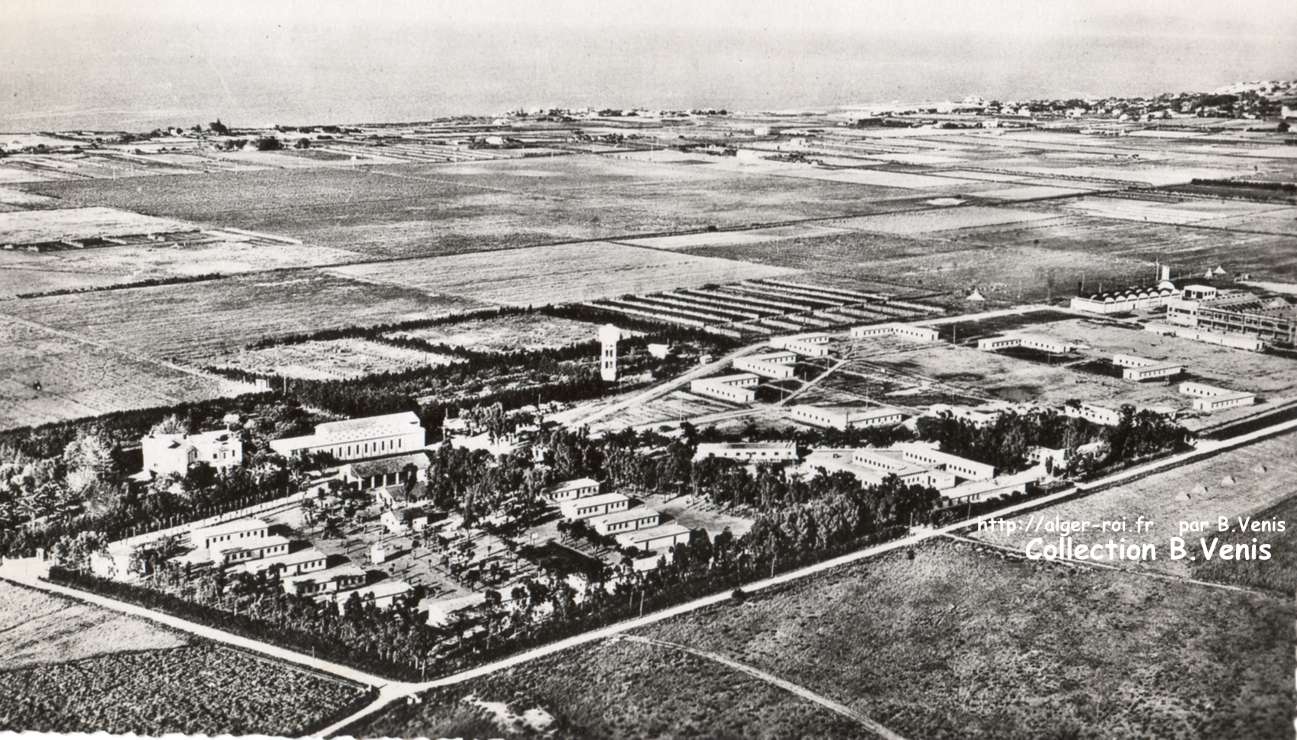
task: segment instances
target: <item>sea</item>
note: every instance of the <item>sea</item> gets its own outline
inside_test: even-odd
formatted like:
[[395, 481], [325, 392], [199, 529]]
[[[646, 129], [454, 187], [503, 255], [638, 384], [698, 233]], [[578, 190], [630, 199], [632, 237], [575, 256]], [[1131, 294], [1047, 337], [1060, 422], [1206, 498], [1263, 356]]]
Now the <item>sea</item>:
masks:
[[681, 27], [555, 28], [502, 24], [440, 25], [435, 22], [352, 27], [335, 23], [254, 24], [191, 22], [175, 17], [152, 24], [65, 16], [58, 20], [0, 24], [0, 131], [71, 130], [139, 130], [220, 120], [235, 126], [417, 121], [459, 114], [490, 115], [521, 108], [568, 107], [722, 108], [748, 112], [792, 112], [981, 96], [989, 100], [1147, 94], [1215, 89], [1238, 80], [1297, 78], [1297, 33], [1261, 39], [1233, 34], [1089, 34], [1086, 29], [1042, 35], [951, 30], [916, 33], [817, 30], [809, 32], [765, 28]]

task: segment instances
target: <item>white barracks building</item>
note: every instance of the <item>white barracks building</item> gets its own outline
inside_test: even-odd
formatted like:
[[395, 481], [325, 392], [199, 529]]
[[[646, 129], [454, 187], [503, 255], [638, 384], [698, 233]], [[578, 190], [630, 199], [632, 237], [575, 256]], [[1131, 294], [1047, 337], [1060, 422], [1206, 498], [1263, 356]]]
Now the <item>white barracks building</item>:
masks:
[[426, 444], [425, 432], [417, 416], [412, 411], [394, 414], [323, 423], [316, 426], [314, 434], [271, 441], [269, 446], [277, 453], [286, 457], [325, 452], [340, 460], [353, 460], [412, 452], [424, 448]]
[[243, 464], [243, 446], [238, 434], [223, 430], [194, 434], [151, 434], [140, 439], [145, 472], [160, 477], [171, 475], [185, 476], [191, 466], [201, 462], [223, 472]]

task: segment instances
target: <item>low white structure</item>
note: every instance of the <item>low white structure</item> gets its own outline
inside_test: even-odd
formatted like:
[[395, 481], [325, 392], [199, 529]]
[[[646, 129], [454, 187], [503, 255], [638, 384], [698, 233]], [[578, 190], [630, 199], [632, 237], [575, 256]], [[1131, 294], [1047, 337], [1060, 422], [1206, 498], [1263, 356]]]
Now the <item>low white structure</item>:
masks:
[[975, 407], [940, 404], [931, 405], [925, 415], [935, 417], [946, 415], [971, 422], [976, 427], [984, 427], [996, 422], [1005, 409], [993, 407]]
[[995, 351], [1010, 348], [1021, 347], [1056, 354], [1070, 353], [1076, 346], [1065, 341], [1045, 336], [1033, 334], [1014, 334], [1002, 336], [983, 338], [978, 340], [977, 349], [985, 351]]
[[274, 535], [259, 537], [247, 537], [218, 543], [211, 546], [208, 550], [214, 565], [234, 565], [268, 557], [287, 554], [290, 542], [286, 537]]
[[243, 463], [243, 444], [238, 434], [224, 430], [194, 434], [151, 434], [141, 438], [141, 448], [145, 472], [161, 478], [170, 475], [185, 476], [193, 465], [204, 463], [223, 473]]
[[345, 464], [339, 468], [338, 473], [340, 480], [363, 491], [367, 491], [382, 487], [426, 480], [426, 474], [429, 461], [428, 456], [422, 452], [411, 454], [401, 455]]
[[1061, 407], [1065, 416], [1080, 418], [1093, 423], [1108, 426], [1115, 426], [1119, 424], [1121, 416], [1120, 411], [1089, 403], [1081, 403], [1076, 406], [1066, 404]]
[[1162, 306], [1169, 300], [1174, 300], [1177, 292], [1172, 283], [1164, 282], [1157, 286], [1077, 296], [1071, 299], [1069, 306], [1072, 310], [1098, 314], [1128, 313], [1138, 310], [1151, 310]]
[[1126, 354], [1115, 354], [1112, 360], [1113, 364], [1123, 369], [1123, 379], [1138, 381], [1172, 377], [1183, 372], [1183, 365], [1154, 360]]
[[894, 336], [915, 341], [928, 342], [935, 341], [940, 337], [937, 329], [931, 327], [898, 323], [888, 323], [853, 327], [850, 332], [852, 338], [865, 338], [881, 336]]
[[986, 480], [995, 477], [995, 466], [940, 451], [931, 446], [919, 443], [896, 444], [892, 449], [901, 451], [906, 461], [920, 464], [952, 473], [961, 478], [972, 480]]
[[813, 357], [821, 357], [829, 355], [831, 337], [826, 334], [816, 333], [771, 338], [769, 343], [774, 348], [787, 350], [802, 356]]
[[749, 373], [738, 373], [729, 375], [693, 380], [690, 385], [690, 391], [697, 394], [735, 403], [747, 404], [755, 401], [755, 389], [761, 380], [757, 375]]
[[293, 595], [310, 596], [337, 592], [358, 587], [364, 584], [367, 574], [363, 569], [351, 563], [347, 563], [322, 570], [296, 575], [282, 579], [281, 584], [286, 592]]
[[833, 428], [841, 430], [885, 426], [893, 426], [904, 421], [905, 413], [890, 407], [819, 406], [803, 404], [792, 406], [789, 411], [790, 418], [812, 426]]
[[606, 493], [563, 502], [560, 506], [560, 511], [567, 520], [583, 520], [629, 509], [629, 497], [619, 493]]
[[774, 379], [788, 379], [794, 376], [797, 355], [793, 352], [785, 350], [751, 355], [734, 360], [732, 365], [734, 369]]
[[618, 545], [624, 548], [631, 547], [641, 550], [651, 551], [667, 549], [677, 544], [687, 543], [690, 537], [691, 532], [688, 528], [678, 524], [672, 523], [618, 535], [616, 538]]
[[269, 556], [246, 564], [243, 569], [251, 573], [267, 571], [278, 571], [281, 577], [287, 577], [324, 570], [327, 566], [328, 554], [312, 547], [294, 552]]
[[392, 607], [396, 600], [414, 591], [413, 585], [404, 580], [396, 579], [383, 581], [366, 587], [344, 591], [326, 597], [335, 603], [340, 613], [345, 614], [346, 607], [353, 595], [358, 597], [364, 606], [371, 604], [381, 610], [386, 610]]
[[275, 452], [286, 457], [305, 454], [327, 453], [340, 460], [351, 460], [391, 455], [422, 449], [426, 443], [426, 434], [417, 416], [412, 411], [393, 414], [323, 423], [316, 426], [314, 434], [271, 441], [270, 446]]
[[190, 534], [190, 540], [195, 549], [205, 549], [209, 550], [214, 546], [227, 542], [250, 538], [262, 538], [268, 535], [269, 525], [263, 520], [255, 518], [245, 518], [194, 529]]
[[620, 512], [598, 516], [592, 519], [590, 523], [599, 534], [607, 536], [658, 526], [661, 521], [661, 514], [655, 510], [641, 507]]
[[384, 511], [380, 516], [380, 520], [387, 531], [393, 534], [406, 534], [412, 532], [420, 532], [427, 528], [430, 521], [430, 514], [420, 506]]
[[1252, 334], [1216, 332], [1191, 327], [1159, 322], [1151, 322], [1145, 325], [1145, 330], [1162, 335], [1170, 335], [1185, 339], [1222, 346], [1256, 352], [1264, 351], [1266, 343], [1258, 337]]
[[721, 443], [699, 443], [695, 452], [694, 461], [712, 457], [736, 460], [746, 462], [768, 463], [793, 461], [797, 459], [796, 445], [792, 442], [725, 442]]
[[599, 482], [591, 478], [580, 478], [562, 482], [543, 490], [542, 497], [548, 501], [558, 503], [595, 495], [599, 493], [600, 486]]
[[1195, 410], [1209, 413], [1221, 410], [1254, 404], [1256, 399], [1255, 394], [1227, 389], [1196, 382], [1184, 382], [1179, 385], [1178, 389], [1181, 394], [1192, 397], [1192, 405]]

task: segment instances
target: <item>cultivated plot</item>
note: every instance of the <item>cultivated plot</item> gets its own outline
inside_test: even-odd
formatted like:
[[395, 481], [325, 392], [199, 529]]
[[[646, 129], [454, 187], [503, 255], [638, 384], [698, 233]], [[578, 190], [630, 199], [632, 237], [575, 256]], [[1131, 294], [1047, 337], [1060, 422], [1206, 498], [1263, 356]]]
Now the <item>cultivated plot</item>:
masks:
[[958, 207], [889, 214], [873, 215], [834, 221], [833, 226], [873, 232], [907, 235], [950, 231], [994, 225], [1028, 223], [1057, 218], [1055, 215], [1045, 212], [983, 206]]
[[610, 243], [590, 242], [402, 261], [328, 268], [332, 273], [349, 278], [396, 285], [442, 294], [457, 295], [497, 303], [520, 306], [593, 300], [631, 293], [648, 293], [669, 289], [784, 275], [795, 271], [718, 258], [695, 256]]
[[84, 208], [31, 210], [0, 213], [0, 245], [20, 246], [30, 244], [133, 235], [163, 234], [196, 230], [196, 226], [171, 219], [158, 218], [111, 208], [90, 207]]
[[240, 370], [262, 376], [274, 376], [311, 380], [332, 380], [357, 378], [373, 374], [399, 372], [448, 364], [458, 361], [456, 357], [359, 339], [341, 339], [286, 344], [257, 349], [246, 349], [223, 358], [218, 366]]
[[329, 328], [393, 323], [455, 313], [477, 304], [466, 298], [438, 296], [385, 283], [364, 282], [323, 272], [305, 271], [248, 275], [196, 283], [98, 292], [0, 303], [0, 311], [147, 356], [196, 360], [221, 357], [259, 339]]
[[556, 348], [596, 338], [599, 325], [535, 313], [484, 318], [473, 318], [446, 324], [398, 332], [391, 336], [407, 336], [435, 343], [481, 351], [513, 352], [524, 349]]
[[123, 410], [165, 406], [245, 393], [254, 390], [252, 385], [210, 376], [192, 374], [144, 359], [78, 340], [29, 323], [0, 316], [0, 344], [6, 350], [0, 358], [0, 428], [12, 428], [104, 414]]

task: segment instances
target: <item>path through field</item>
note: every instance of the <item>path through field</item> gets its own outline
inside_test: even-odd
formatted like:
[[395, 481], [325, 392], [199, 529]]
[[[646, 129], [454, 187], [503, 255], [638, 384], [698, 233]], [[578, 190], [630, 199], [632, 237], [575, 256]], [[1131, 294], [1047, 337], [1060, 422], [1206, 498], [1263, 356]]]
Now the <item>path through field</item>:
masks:
[[785, 690], [808, 701], [815, 703], [856, 722], [877, 735], [888, 740], [905, 740], [902, 736], [866, 716], [800, 685], [789, 682], [774, 675], [716, 653], [697, 649], [677, 643], [634, 635], [619, 638], [627, 640], [684, 652], [719, 663]]

